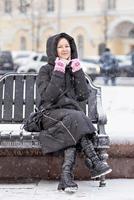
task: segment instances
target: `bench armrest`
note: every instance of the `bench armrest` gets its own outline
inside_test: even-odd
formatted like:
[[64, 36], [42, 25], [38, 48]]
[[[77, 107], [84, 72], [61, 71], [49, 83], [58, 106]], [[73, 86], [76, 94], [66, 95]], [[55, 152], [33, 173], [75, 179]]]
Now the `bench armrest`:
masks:
[[96, 95], [97, 101], [97, 107], [98, 121], [99, 124], [106, 124], [107, 122], [107, 118], [106, 114], [103, 109], [101, 95], [101, 88], [98, 88], [97, 91], [97, 97]]
[[[107, 118], [105, 113], [104, 112], [102, 104], [101, 93], [101, 87], [95, 85], [92, 81], [88, 75], [86, 75], [86, 78], [88, 83], [89, 91], [91, 92], [88, 92], [92, 95], [89, 96], [88, 102], [88, 106], [90, 106], [89, 111], [89, 115], [92, 115], [93, 120], [95, 117], [95, 121], [98, 123], [96, 124], [106, 124], [107, 122]], [[92, 110], [91, 108], [92, 106]]]

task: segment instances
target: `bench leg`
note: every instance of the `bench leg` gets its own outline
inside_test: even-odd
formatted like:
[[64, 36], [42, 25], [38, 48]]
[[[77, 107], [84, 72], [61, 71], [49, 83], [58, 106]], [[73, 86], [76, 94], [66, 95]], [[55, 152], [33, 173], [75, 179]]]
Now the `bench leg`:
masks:
[[100, 178], [99, 187], [103, 187], [107, 185], [106, 184], [105, 176], [101, 176]]
[[[99, 151], [99, 156], [101, 160], [105, 163], [107, 162], [108, 156], [106, 149], [99, 149], [98, 153]], [[106, 186], [106, 182], [105, 175], [103, 176], [101, 176], [99, 180], [100, 180], [99, 187], [103, 187]]]
[[[108, 135], [106, 134], [104, 124], [98, 124], [98, 127], [99, 133], [94, 139], [94, 144], [98, 153], [99, 158], [105, 163], [107, 163], [108, 156], [107, 151], [108, 147], [109, 149], [110, 141]], [[102, 176], [98, 179], [100, 180], [99, 187], [103, 187], [107, 185], [106, 184], [105, 176]]]

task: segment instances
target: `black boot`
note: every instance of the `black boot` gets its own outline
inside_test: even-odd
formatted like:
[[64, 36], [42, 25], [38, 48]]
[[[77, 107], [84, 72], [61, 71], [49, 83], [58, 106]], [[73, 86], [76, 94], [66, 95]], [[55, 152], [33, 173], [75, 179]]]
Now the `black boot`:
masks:
[[81, 143], [82, 149], [84, 150], [85, 154], [87, 157], [85, 162], [86, 166], [90, 169], [91, 174], [91, 178], [97, 178], [103, 175], [105, 175], [111, 172], [112, 171], [108, 164], [103, 162], [104, 161], [101, 161], [96, 153], [92, 143], [91, 140], [90, 140], [84, 136], [83, 138], [82, 136]]
[[78, 185], [73, 181], [73, 173], [72, 175], [73, 170], [73, 166], [75, 162], [76, 154], [76, 148], [72, 147], [73, 148], [69, 148], [64, 151], [64, 161], [62, 167], [62, 171], [60, 181], [58, 186], [58, 190], [63, 190], [67, 192], [74, 192], [78, 189]]

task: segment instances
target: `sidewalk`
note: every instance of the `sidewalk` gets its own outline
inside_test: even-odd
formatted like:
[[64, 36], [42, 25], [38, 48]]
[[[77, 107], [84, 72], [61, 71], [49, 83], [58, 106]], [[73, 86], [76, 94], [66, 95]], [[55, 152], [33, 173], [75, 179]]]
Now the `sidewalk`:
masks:
[[77, 192], [73, 194], [68, 194], [64, 192], [61, 192], [57, 191], [57, 187], [58, 183], [57, 181], [40, 181], [35, 183], [17, 184], [0, 184], [0, 200], [74, 200], [78, 199], [87, 200], [134, 200], [134, 179], [113, 179], [111, 180], [107, 180], [107, 186], [102, 188], [98, 188], [99, 182], [97, 181], [76, 181], [79, 186], [79, 188]]
[[[134, 77], [117, 77], [116, 80], [116, 86], [134, 86]], [[97, 77], [94, 82], [95, 84], [103, 86], [101, 85], [104, 85], [104, 82], [102, 77]], [[110, 80], [108, 86], [111, 86], [111, 82]]]

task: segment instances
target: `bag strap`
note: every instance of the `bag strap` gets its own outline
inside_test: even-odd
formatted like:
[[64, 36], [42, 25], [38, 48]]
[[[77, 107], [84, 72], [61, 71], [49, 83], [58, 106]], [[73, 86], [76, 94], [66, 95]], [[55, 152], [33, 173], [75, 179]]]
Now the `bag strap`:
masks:
[[63, 91], [63, 93], [58, 96], [55, 100], [54, 103], [55, 103], [65, 94], [69, 91], [69, 88], [67, 88], [67, 89]]
[[49, 108], [54, 104], [65, 94], [69, 91], [69, 88], [67, 88], [67, 89], [63, 91], [63, 93], [56, 97], [56, 98], [53, 103], [47, 104], [49, 105], [45, 108], [42, 108], [41, 110], [36, 107], [35, 110], [35, 112], [39, 112], [37, 111], [43, 112]]

